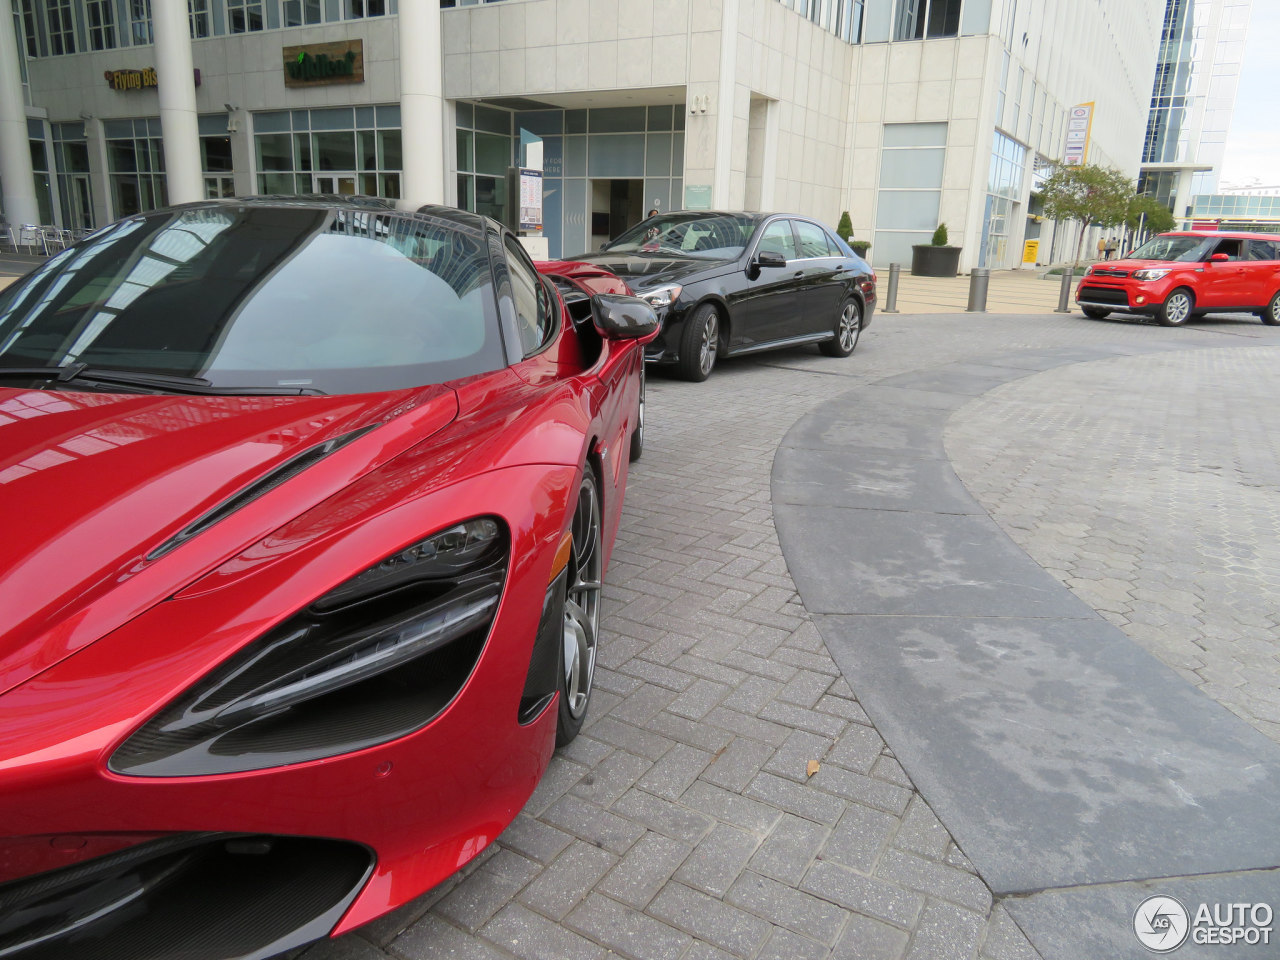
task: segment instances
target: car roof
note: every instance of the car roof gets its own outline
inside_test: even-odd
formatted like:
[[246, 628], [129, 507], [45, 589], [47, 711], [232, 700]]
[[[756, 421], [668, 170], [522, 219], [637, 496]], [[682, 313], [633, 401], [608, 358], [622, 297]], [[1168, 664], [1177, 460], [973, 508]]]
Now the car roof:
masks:
[[1265, 240], [1276, 242], [1280, 240], [1280, 234], [1269, 234], [1253, 232], [1239, 231], [1192, 230], [1170, 231], [1160, 234], [1160, 236], [1186, 236], [1204, 238], [1248, 239]]
[[176, 210], [224, 209], [249, 207], [262, 208], [304, 208], [343, 211], [362, 211], [382, 218], [391, 217], [399, 220], [444, 222], [448, 226], [482, 236], [486, 222], [496, 227], [495, 223], [482, 215], [443, 205], [425, 205], [414, 211], [397, 209], [393, 200], [362, 195], [315, 194], [301, 195], [258, 195], [230, 198], [215, 198], [167, 207], [141, 213], [136, 216], [150, 216]]

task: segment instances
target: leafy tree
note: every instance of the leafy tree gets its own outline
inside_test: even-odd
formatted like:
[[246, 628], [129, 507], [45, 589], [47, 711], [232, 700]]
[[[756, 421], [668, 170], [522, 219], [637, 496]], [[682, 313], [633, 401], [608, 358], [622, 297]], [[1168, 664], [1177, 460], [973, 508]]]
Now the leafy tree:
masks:
[[1135, 233], [1140, 229], [1157, 233], [1167, 232], [1175, 228], [1176, 222], [1172, 213], [1165, 205], [1155, 198], [1143, 195], [1137, 195], [1130, 198], [1125, 222], [1129, 229]]
[[846, 240], [851, 236], [853, 232], [850, 215], [847, 211], [843, 211], [839, 220], [836, 231], [839, 237]]
[[[1133, 194], [1133, 184], [1122, 171], [1096, 165], [1067, 165], [1059, 163], [1052, 174], [1044, 181], [1041, 191], [1044, 207], [1044, 215], [1056, 221], [1075, 220], [1084, 225], [1096, 222], [1104, 227], [1115, 227], [1125, 221]], [[1079, 261], [1084, 238], [1083, 228], [1077, 243], [1075, 262]]]
[[948, 246], [948, 231], [945, 223], [940, 223], [936, 229], [931, 240], [931, 245], [936, 246]]

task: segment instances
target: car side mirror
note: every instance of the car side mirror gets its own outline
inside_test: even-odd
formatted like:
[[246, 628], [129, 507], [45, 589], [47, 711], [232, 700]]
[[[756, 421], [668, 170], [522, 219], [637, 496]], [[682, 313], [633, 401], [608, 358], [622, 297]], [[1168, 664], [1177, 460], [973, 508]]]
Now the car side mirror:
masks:
[[591, 297], [592, 315], [596, 328], [603, 338], [610, 340], [649, 340], [656, 336], [660, 328], [659, 320], [652, 306], [647, 302], [637, 297], [614, 294], [596, 294]]
[[1212, 262], [1229, 262], [1231, 257], [1227, 254], [1222, 252], [1218, 252], [1211, 255], [1210, 260]]
[[777, 267], [781, 268], [786, 266], [788, 261], [784, 254], [774, 251], [769, 251], [765, 250], [757, 253], [753, 261], [753, 264], [760, 267]]

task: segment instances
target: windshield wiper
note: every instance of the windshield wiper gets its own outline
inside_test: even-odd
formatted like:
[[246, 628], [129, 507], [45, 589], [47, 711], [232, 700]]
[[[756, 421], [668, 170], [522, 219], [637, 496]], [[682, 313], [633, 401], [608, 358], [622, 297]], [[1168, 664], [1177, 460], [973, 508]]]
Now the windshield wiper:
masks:
[[0, 368], [0, 378], [43, 378], [62, 383], [82, 382], [135, 386], [162, 392], [199, 395], [225, 396], [315, 396], [324, 395], [323, 391], [310, 388], [267, 386], [215, 386], [206, 378], [169, 375], [105, 368], [94, 368], [82, 362], [59, 366]]

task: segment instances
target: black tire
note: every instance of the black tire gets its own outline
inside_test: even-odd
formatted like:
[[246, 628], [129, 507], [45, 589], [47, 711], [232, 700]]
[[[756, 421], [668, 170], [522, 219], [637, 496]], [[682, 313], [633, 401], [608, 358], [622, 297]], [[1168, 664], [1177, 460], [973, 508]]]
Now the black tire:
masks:
[[695, 309], [685, 322], [677, 365], [678, 374], [684, 379], [693, 382], [704, 382], [713, 370], [717, 357], [720, 334], [720, 313], [713, 304], [706, 303]]
[[629, 460], [635, 462], [641, 458], [644, 447], [644, 434], [646, 379], [644, 362], [642, 357], [640, 369], [639, 395], [635, 425], [630, 435]]
[[1264, 324], [1273, 326], [1280, 325], [1280, 292], [1277, 292], [1271, 299], [1266, 309], [1258, 314]]
[[1104, 319], [1110, 315], [1110, 310], [1089, 306], [1081, 306], [1082, 311], [1086, 317], [1094, 319]]
[[562, 632], [562, 644], [558, 675], [559, 706], [556, 745], [562, 747], [574, 740], [581, 730], [586, 716], [592, 688], [599, 630], [603, 561], [602, 524], [597, 479], [590, 464], [584, 467], [571, 523], [572, 545], [567, 577]]
[[1156, 314], [1156, 318], [1160, 324], [1167, 326], [1180, 326], [1184, 324], [1191, 318], [1194, 307], [1194, 296], [1188, 288], [1177, 288], [1168, 295]]
[[861, 306], [855, 298], [850, 297], [843, 303], [837, 316], [832, 339], [819, 343], [819, 349], [824, 355], [837, 358], [850, 356], [856, 348], [862, 327], [862, 313]]

